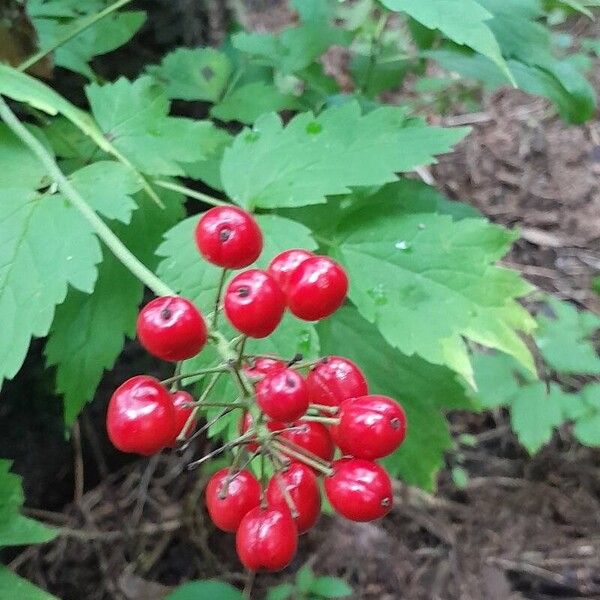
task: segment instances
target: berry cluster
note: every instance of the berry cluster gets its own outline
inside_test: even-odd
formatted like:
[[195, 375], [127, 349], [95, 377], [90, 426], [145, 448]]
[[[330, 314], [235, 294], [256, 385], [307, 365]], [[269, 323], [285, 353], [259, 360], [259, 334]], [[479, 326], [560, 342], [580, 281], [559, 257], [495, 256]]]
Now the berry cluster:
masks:
[[[369, 393], [367, 381], [358, 366], [344, 357], [332, 356], [305, 363], [300, 355], [287, 360], [274, 356], [245, 354], [245, 339], [267, 337], [278, 327], [286, 308], [299, 319], [314, 321], [330, 316], [344, 301], [349, 283], [344, 269], [330, 258], [299, 249], [290, 249], [276, 256], [265, 271], [252, 268], [235, 275], [223, 291], [219, 287], [213, 313], [205, 318], [191, 302], [178, 296], [164, 296], [151, 301], [140, 312], [137, 324], [138, 339], [151, 355], [176, 363], [196, 356], [209, 341], [215, 344], [224, 362], [200, 372], [176, 375], [162, 382], [144, 375], [131, 378], [116, 390], [110, 400], [107, 417], [108, 435], [115, 446], [125, 452], [151, 455], [171, 446], [184, 448], [217, 420], [235, 410], [241, 410], [238, 437], [187, 466], [193, 469], [220, 452], [232, 451], [232, 465], [212, 475], [206, 489], [206, 506], [216, 527], [235, 534], [239, 558], [248, 569], [275, 571], [285, 567], [295, 555], [298, 537], [316, 523], [321, 510], [321, 475], [323, 489], [335, 511], [353, 521], [369, 521], [386, 515], [393, 503], [392, 483], [386, 471], [374, 461], [395, 451], [406, 437], [406, 415], [395, 399]], [[263, 246], [262, 232], [251, 215], [235, 206], [211, 208], [199, 220], [194, 236], [201, 256], [223, 269], [223, 283], [228, 269], [245, 269], [259, 257]], [[214, 402], [209, 396], [220, 376], [230, 373], [240, 393], [236, 402]], [[186, 377], [207, 377], [199, 399], [179, 388]], [[221, 309], [240, 335], [229, 342], [216, 328]], [[198, 411], [210, 407], [222, 407], [217, 416], [195, 431]], [[260, 457], [260, 480], [252, 472], [253, 460]]]

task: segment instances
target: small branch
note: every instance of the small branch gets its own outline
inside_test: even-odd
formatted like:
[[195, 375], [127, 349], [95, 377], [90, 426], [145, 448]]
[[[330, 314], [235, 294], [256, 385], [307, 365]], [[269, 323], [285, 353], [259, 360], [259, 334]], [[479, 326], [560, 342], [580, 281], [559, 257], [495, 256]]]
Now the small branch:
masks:
[[209, 368], [203, 369], [194, 372], [182, 374], [177, 374], [171, 377], [161, 381], [161, 385], [167, 386], [174, 382], [178, 382], [184, 379], [200, 376], [213, 373], [222, 373], [227, 371], [228, 369], [227, 365], [218, 365], [220, 366]]
[[0, 117], [13, 132], [38, 157], [60, 190], [70, 202], [84, 217], [90, 224], [98, 236], [109, 248], [118, 259], [142, 282], [158, 296], [166, 296], [177, 295], [167, 285], [134, 256], [87, 203], [59, 168], [55, 160], [39, 140], [29, 132], [14, 114], [6, 102], [0, 96]]
[[216, 296], [214, 304], [214, 310], [212, 320], [212, 328], [216, 330], [218, 320], [220, 301], [227, 274], [227, 269], [222, 269], [217, 289]]
[[227, 201], [220, 200], [208, 195], [185, 186], [164, 180], [154, 180], [153, 183], [160, 187], [181, 193], [187, 196], [201, 201], [214, 206], [231, 205]]
[[102, 19], [131, 2], [133, 0], [119, 0], [101, 11], [86, 18], [81, 18], [75, 27], [69, 30], [62, 36], [57, 39], [48, 47], [39, 51], [20, 64], [17, 69], [22, 72], [27, 70], [41, 60], [46, 56], [78, 35]]
[[315, 461], [304, 454], [296, 451], [282, 444], [278, 441], [275, 440], [271, 442], [275, 449], [300, 461], [325, 475], [333, 475], [333, 470], [329, 467], [324, 465], [320, 462]]
[[187, 465], [187, 470], [193, 470], [197, 468], [207, 461], [224, 452], [228, 450], [244, 444], [250, 440], [251, 434], [247, 433], [230, 442], [227, 443], [216, 449], [199, 459]]
[[309, 409], [318, 410], [318, 411], [327, 412], [334, 414], [336, 414], [340, 411], [338, 406], [334, 406], [318, 404], [311, 403], [310, 405], [309, 403]]
[[310, 422], [317, 422], [329, 425], [338, 425], [340, 421], [338, 418], [321, 416], [306, 415], [300, 418], [301, 421]]
[[279, 460], [274, 452], [270, 451], [269, 454], [276, 472], [274, 478], [284, 499], [293, 519], [297, 519], [299, 515], [296, 505], [290, 494], [289, 490], [281, 479], [281, 472], [285, 470], [285, 468]]
[[197, 413], [200, 407], [200, 403], [205, 400], [216, 384], [222, 372], [216, 372], [207, 385], [207, 386], [199, 398], [197, 406], [191, 412], [182, 430], [177, 437], [177, 441], [181, 442], [187, 439], [187, 443], [180, 447], [180, 451], [184, 451], [188, 447], [190, 442], [208, 428], [208, 423], [189, 438], [187, 436], [189, 429], [196, 418]]

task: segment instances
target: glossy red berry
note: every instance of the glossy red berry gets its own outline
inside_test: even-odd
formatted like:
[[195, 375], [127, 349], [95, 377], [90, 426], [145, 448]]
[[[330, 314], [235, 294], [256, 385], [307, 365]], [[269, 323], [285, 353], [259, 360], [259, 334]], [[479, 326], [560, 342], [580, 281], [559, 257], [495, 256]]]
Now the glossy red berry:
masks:
[[266, 272], [256, 269], [251, 269], [237, 275], [229, 284], [225, 293], [224, 304], [225, 313], [230, 322], [238, 331], [254, 338], [264, 338], [273, 332], [281, 321], [285, 308], [285, 296], [273, 278]]
[[287, 368], [268, 375], [256, 385], [256, 400], [259, 407], [269, 418], [286, 423], [297, 419], [307, 412], [309, 402], [307, 386], [301, 375], [292, 369]]
[[230, 475], [229, 468], [224, 468], [214, 474], [210, 479], [206, 488], [206, 503], [209, 514], [215, 525], [222, 530], [228, 532], [236, 532], [244, 516], [253, 509], [259, 506], [261, 494], [261, 486], [257, 479], [247, 470], [242, 470], [231, 479], [226, 488], [226, 482]]
[[161, 359], [169, 361], [178, 361], [190, 358], [198, 354], [207, 341], [207, 330], [203, 317], [195, 306], [186, 299], [175, 296], [166, 296], [154, 299], [141, 310], [137, 320], [137, 335], [142, 345], [148, 352]]
[[[253, 418], [250, 412], [246, 411], [240, 419], [238, 426], [238, 430], [241, 436], [244, 434], [253, 427]], [[246, 444], [246, 449], [250, 452], [255, 452], [258, 448], [260, 444], [251, 441]], [[251, 438], [253, 440], [256, 438]]]
[[326, 426], [318, 422], [295, 421], [289, 424], [290, 429], [287, 431], [283, 431], [286, 427], [284, 423], [277, 421], [271, 421], [266, 423], [271, 431], [281, 431], [280, 437], [284, 438], [326, 461], [332, 460], [335, 452], [335, 446], [329, 431]]
[[316, 477], [310, 468], [299, 462], [294, 462], [284, 471], [273, 476], [268, 485], [266, 494], [269, 505], [289, 512], [289, 508], [286, 502], [283, 489], [287, 490], [297, 512], [295, 520], [299, 535], [304, 533], [314, 526], [319, 517], [321, 506], [320, 492]]
[[[181, 433], [189, 418], [193, 411], [193, 406], [190, 405], [195, 401], [189, 392], [181, 390], [171, 394], [172, 403], [175, 410], [175, 428], [176, 434], [175, 438]], [[187, 429], [186, 434], [188, 435], [196, 428], [197, 421], [193, 420]], [[174, 439], [172, 445], [174, 445], [177, 439]]]
[[393, 494], [391, 481], [386, 471], [376, 463], [362, 459], [350, 458], [344, 458], [333, 462], [334, 475], [324, 477], [324, 485], [327, 496], [334, 509], [341, 515], [353, 521], [366, 522], [382, 517], [391, 509], [393, 501]]
[[265, 509], [257, 507], [246, 514], [239, 526], [236, 537], [236, 547], [238, 555], [243, 565], [248, 569], [252, 571], [264, 570], [273, 572], [278, 571], [286, 567], [294, 557], [297, 547], [298, 535], [295, 523], [288, 511], [270, 507]]
[[349, 359], [337, 356], [331, 356], [322, 359], [309, 373], [306, 380], [309, 392], [310, 403], [331, 406], [338, 406], [349, 398], [366, 395], [368, 391], [366, 378], [357, 365]]
[[406, 435], [406, 415], [401, 406], [394, 400], [385, 396], [375, 395], [367, 395], [347, 400], [342, 404], [338, 414], [339, 420], [334, 436], [342, 452], [357, 458], [372, 460], [384, 457], [396, 450], [404, 440]]
[[270, 263], [267, 270], [277, 282], [284, 293], [287, 293], [289, 280], [292, 274], [302, 262], [315, 255], [311, 252], [301, 249], [290, 249], [278, 254]]
[[219, 206], [211, 209], [204, 213], [196, 226], [195, 235], [197, 247], [204, 258], [211, 263], [224, 268], [237, 269], [246, 267], [253, 263], [259, 256], [263, 247], [263, 238], [259, 227], [251, 214], [235, 206]]
[[322, 319], [332, 314], [343, 304], [348, 288], [348, 278], [343, 268], [336, 262], [328, 257], [320, 256], [315, 256], [302, 261], [289, 277], [287, 292], [287, 304], [291, 312], [298, 318], [309, 321], [314, 321]]
[[109, 403], [106, 422], [108, 435], [112, 443], [121, 451], [149, 456], [158, 452], [164, 448], [171, 445], [176, 435], [175, 430], [175, 410], [169, 393], [155, 378], [147, 376], [136, 376], [123, 383], [113, 394]]
[[256, 358], [252, 364], [247, 366], [244, 370], [247, 376], [251, 378], [258, 379], [262, 378], [266, 375], [276, 372], [285, 368], [286, 364], [280, 360], [268, 358]]

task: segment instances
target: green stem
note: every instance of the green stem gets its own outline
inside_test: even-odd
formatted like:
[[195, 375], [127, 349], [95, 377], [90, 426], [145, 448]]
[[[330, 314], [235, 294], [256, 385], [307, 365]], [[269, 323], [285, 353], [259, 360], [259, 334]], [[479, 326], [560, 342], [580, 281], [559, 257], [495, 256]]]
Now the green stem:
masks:
[[6, 102], [0, 96], [0, 117], [13, 132], [19, 138], [25, 143], [40, 160], [60, 190], [89, 223], [97, 234], [119, 260], [141, 281], [158, 296], [170, 296], [177, 294], [170, 288], [133, 255], [87, 203], [63, 173], [54, 159], [38, 139], [27, 130], [14, 114]]
[[339, 412], [339, 407], [337, 406], [333, 406], [318, 404], [310, 403], [309, 405], [309, 409], [312, 409], [333, 414], [335, 414]]
[[81, 18], [74, 28], [68, 31], [56, 40], [48, 47], [39, 51], [27, 59], [18, 66], [18, 70], [22, 72], [26, 70], [44, 58], [44, 57], [72, 39], [91, 26], [132, 1], [133, 0], [118, 0], [101, 11], [86, 18]]
[[301, 421], [310, 422], [316, 422], [325, 424], [330, 425], [338, 425], [341, 419], [331, 417], [319, 416], [305, 415], [300, 418]]
[[219, 308], [221, 297], [227, 274], [227, 269], [222, 269], [218, 284], [214, 306], [214, 310], [212, 320], [212, 328], [215, 330], [218, 322]]
[[230, 203], [213, 197], [185, 186], [164, 180], [154, 180], [153, 183], [160, 187], [181, 193], [187, 196], [215, 206], [229, 205]]
[[303, 453], [298, 452], [282, 444], [278, 441], [271, 441], [273, 448], [305, 464], [326, 475], [331, 475], [334, 471], [329, 467], [325, 466], [321, 463], [314, 460]]
[[218, 366], [199, 370], [194, 372], [182, 374], [177, 374], [167, 379], [161, 381], [162, 385], [167, 386], [173, 383], [189, 378], [213, 373], [220, 373], [224, 372], [228, 370], [228, 365], [220, 365]]

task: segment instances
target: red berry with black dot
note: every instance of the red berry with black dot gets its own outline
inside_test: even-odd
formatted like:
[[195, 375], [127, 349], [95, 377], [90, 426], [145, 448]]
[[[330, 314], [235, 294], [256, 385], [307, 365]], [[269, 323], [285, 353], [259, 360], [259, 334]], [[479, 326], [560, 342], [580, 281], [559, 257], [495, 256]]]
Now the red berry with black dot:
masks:
[[373, 460], [384, 457], [396, 450], [404, 440], [406, 435], [406, 415], [402, 407], [394, 400], [386, 396], [374, 395], [367, 395], [347, 400], [342, 404], [338, 414], [339, 423], [335, 428], [334, 437], [342, 453], [369, 460]]
[[358, 366], [349, 359], [337, 356], [330, 356], [322, 359], [309, 373], [306, 380], [311, 403], [332, 406], [339, 406], [346, 400], [353, 397], [362, 396], [368, 394], [368, 388], [366, 378]]
[[109, 403], [106, 422], [108, 436], [115, 447], [124, 452], [141, 454], [147, 456], [153, 455], [166, 447], [171, 446], [176, 435], [175, 428], [175, 411], [170, 394], [155, 378], [141, 375], [133, 377], [121, 385], [113, 394]]
[[362, 459], [352, 458], [343, 458], [333, 462], [333, 475], [324, 477], [324, 485], [327, 496], [332, 506], [336, 512], [350, 520], [360, 522], [371, 521], [382, 517], [391, 509], [393, 502], [393, 494], [391, 481], [386, 471], [376, 463]]
[[321, 497], [316, 477], [312, 470], [302, 463], [294, 462], [284, 471], [273, 476], [269, 482], [266, 494], [269, 505], [291, 513], [282, 490], [286, 489], [298, 514], [294, 518], [299, 534], [304, 533], [314, 526], [318, 519], [321, 507]]
[[267, 375], [271, 374], [286, 368], [286, 363], [280, 360], [263, 357], [258, 357], [250, 364], [244, 368], [245, 374], [252, 379], [260, 379]]
[[311, 252], [301, 249], [290, 249], [279, 254], [271, 260], [267, 270], [277, 282], [284, 293], [287, 293], [288, 289], [289, 280], [292, 274], [302, 262], [315, 255]]
[[215, 525], [221, 530], [232, 533], [236, 532], [244, 516], [254, 508], [259, 506], [261, 495], [261, 486], [257, 479], [247, 470], [243, 470], [232, 476], [228, 468], [224, 468], [213, 475], [208, 482], [206, 490], [206, 503], [209, 514]]
[[287, 368], [268, 375], [256, 385], [256, 400], [259, 407], [269, 418], [286, 423], [297, 419], [306, 413], [309, 403], [307, 386], [301, 375], [295, 370]]
[[[194, 400], [191, 394], [183, 390], [179, 390], [171, 394], [172, 403], [175, 410], [175, 427], [176, 435], [172, 445], [175, 445], [176, 439], [182, 431], [193, 411], [193, 406]], [[192, 420], [185, 434], [188, 435], [195, 429], [197, 422], [196, 420]]]
[[275, 572], [283, 569], [291, 562], [296, 552], [298, 539], [297, 529], [293, 519], [288, 511], [272, 507], [265, 508], [257, 507], [246, 514], [239, 525], [236, 536], [236, 547], [238, 555], [243, 565], [252, 572], [261, 570]]
[[238, 269], [246, 267], [253, 263], [259, 256], [263, 247], [263, 239], [261, 231], [251, 214], [235, 206], [219, 206], [211, 209], [204, 213], [196, 226], [195, 237], [197, 246], [201, 254], [208, 262], [221, 267], [231, 269]]
[[335, 452], [335, 445], [327, 427], [321, 423], [310, 421], [299, 421], [290, 422], [288, 431], [283, 431], [287, 427], [284, 423], [276, 421], [271, 421], [266, 423], [271, 431], [281, 431], [283, 432], [278, 435], [326, 461], [331, 461]]
[[225, 314], [233, 326], [242, 333], [253, 338], [264, 338], [271, 334], [278, 326], [282, 318], [285, 308], [285, 296], [273, 278], [266, 272], [256, 269], [252, 269], [241, 273], [232, 279], [227, 288], [224, 299]]
[[348, 289], [348, 279], [344, 269], [335, 261], [327, 257], [321, 256], [314, 256], [300, 263], [290, 276], [287, 286], [287, 305], [291, 312], [298, 318], [309, 321], [317, 321], [330, 315], [338, 309], [344, 302]]
[[149, 303], [140, 311], [137, 321], [137, 334], [141, 344], [149, 353], [163, 360], [175, 362], [193, 357], [200, 352], [207, 340], [207, 330], [203, 317], [196, 307], [187, 299], [176, 296], [158, 297]]

